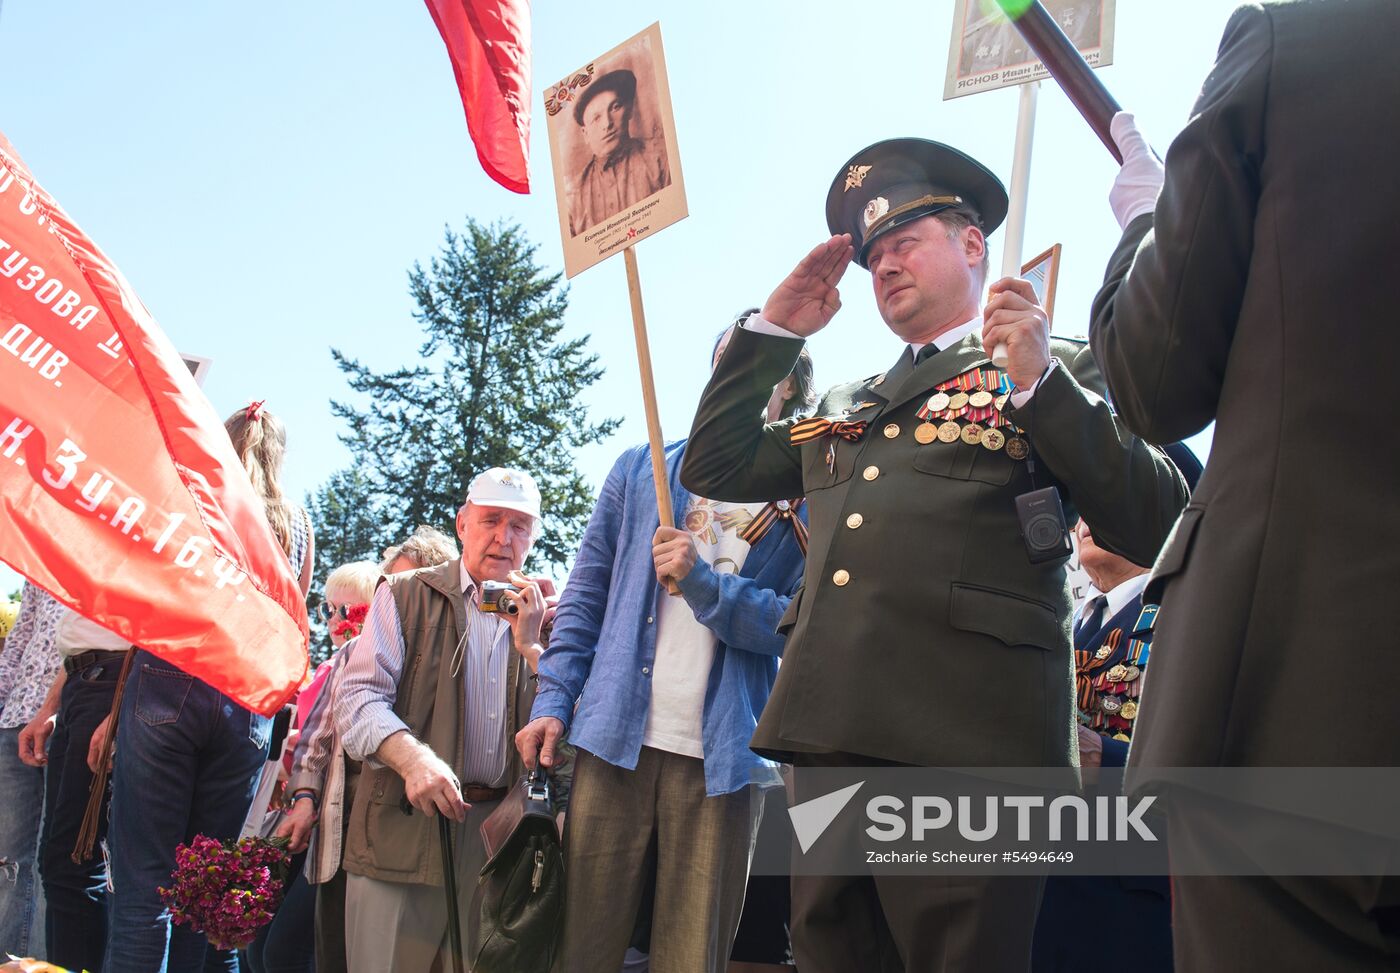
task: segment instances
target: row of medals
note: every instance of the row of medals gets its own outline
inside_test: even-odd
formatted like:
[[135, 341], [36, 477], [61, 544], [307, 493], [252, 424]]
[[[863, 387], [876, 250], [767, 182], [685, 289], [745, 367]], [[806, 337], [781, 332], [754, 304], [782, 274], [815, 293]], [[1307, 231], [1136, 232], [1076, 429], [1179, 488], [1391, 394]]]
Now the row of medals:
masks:
[[[1028, 442], [1020, 435], [1007, 436], [998, 426], [1006, 426], [1018, 433], [1024, 432], [1000, 415], [1010, 393], [994, 397], [990, 390], [979, 388], [971, 392], [959, 391], [951, 394], [940, 390], [929, 398], [918, 415], [925, 420], [915, 429], [914, 437], [919, 444], [929, 444], [936, 440], [945, 443], [952, 443], [960, 440], [969, 445], [980, 445], [993, 452], [1006, 448], [1007, 456], [1016, 461], [1025, 459], [1030, 451]], [[984, 426], [975, 420], [960, 425], [958, 418], [968, 409], [983, 409], [994, 406], [990, 425]]]
[[[1124, 699], [1122, 694], [1133, 696], [1130, 685], [1141, 677], [1142, 669], [1135, 665], [1125, 665], [1120, 663], [1112, 667], [1101, 677], [1103, 683], [1098, 687], [1106, 691], [1098, 697], [1098, 707], [1107, 717], [1117, 717], [1122, 720], [1130, 722], [1136, 719], [1139, 711], [1138, 703], [1132, 698]], [[1131, 738], [1121, 730], [1112, 737], [1125, 742]]]

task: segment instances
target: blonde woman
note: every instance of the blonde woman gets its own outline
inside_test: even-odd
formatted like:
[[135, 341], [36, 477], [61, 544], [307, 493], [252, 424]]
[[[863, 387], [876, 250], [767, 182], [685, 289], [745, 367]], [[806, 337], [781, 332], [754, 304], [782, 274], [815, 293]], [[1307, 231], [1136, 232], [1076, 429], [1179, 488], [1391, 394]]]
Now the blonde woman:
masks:
[[[104, 973], [147, 973], [151, 970], [192, 971], [238, 968], [234, 951], [211, 953], [205, 963], [207, 940], [185, 926], [172, 926], [156, 889], [167, 882], [175, 863], [175, 847], [198, 833], [221, 839], [237, 837], [254, 794], [269, 746], [271, 719], [251, 712], [215, 688], [138, 648], [121, 705], [108, 832], [113, 889]], [[280, 483], [287, 436], [283, 424], [258, 401], [230, 416], [224, 426], [265, 508], [269, 525], [299, 576], [303, 595], [309, 590], [313, 552], [312, 528], [305, 510], [285, 496]]]

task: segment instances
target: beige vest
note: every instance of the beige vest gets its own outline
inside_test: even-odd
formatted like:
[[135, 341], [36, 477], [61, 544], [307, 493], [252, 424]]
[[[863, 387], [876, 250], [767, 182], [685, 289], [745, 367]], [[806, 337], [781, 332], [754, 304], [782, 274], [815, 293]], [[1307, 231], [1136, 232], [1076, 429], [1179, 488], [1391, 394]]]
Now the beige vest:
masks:
[[[465, 608], [460, 587], [460, 563], [454, 560], [435, 567], [380, 580], [391, 589], [403, 634], [406, 651], [393, 708], [410, 732], [459, 772], [463, 764], [463, 688], [460, 674], [452, 676], [453, 655], [465, 626]], [[350, 873], [386, 881], [442, 885], [442, 866], [437, 822], [415, 809], [408, 815], [404, 780], [388, 767], [373, 768], [366, 762], [352, 803], [344, 852], [344, 867]], [[508, 668], [506, 726], [518, 729], [522, 719], [528, 720], [530, 705], [534, 687], [524, 660], [515, 652]], [[524, 772], [510, 740], [509, 780], [514, 781]]]

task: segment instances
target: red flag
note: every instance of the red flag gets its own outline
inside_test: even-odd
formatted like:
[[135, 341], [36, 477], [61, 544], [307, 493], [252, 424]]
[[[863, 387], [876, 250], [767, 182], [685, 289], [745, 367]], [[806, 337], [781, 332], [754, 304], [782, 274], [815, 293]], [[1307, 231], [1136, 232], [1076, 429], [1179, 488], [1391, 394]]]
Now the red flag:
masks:
[[300, 686], [307, 669], [307, 617], [296, 579], [220, 421], [173, 347], [120, 273], [35, 181], [8, 141], [0, 134], [0, 558], [83, 614], [264, 714], [273, 713]]
[[528, 167], [531, 87], [530, 70], [530, 9], [528, 0], [425, 0], [448, 50], [471, 134], [483, 169], [499, 184], [517, 193], [529, 193]]

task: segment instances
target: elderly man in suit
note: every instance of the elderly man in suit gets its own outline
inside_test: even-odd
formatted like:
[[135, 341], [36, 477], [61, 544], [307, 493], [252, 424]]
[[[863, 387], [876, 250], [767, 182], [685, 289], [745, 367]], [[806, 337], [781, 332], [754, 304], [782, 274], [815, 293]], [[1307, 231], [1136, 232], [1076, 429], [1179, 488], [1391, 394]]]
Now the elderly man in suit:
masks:
[[[1393, 172], [1399, 134], [1391, 119], [1400, 94], [1392, 47], [1400, 31], [1400, 6], [1388, 0], [1308, 1], [1244, 6], [1232, 17], [1191, 119], [1172, 145], [1163, 170], [1126, 114], [1112, 124], [1126, 161], [1110, 198], [1124, 232], [1095, 305], [1091, 340], [1127, 426], [1155, 442], [1180, 438], [1216, 421], [1211, 457], [1199, 487], [1155, 568], [1147, 597], [1161, 602], [1150, 685], [1134, 738], [1129, 783], [1152, 787], [1164, 768], [1212, 766], [1400, 766], [1400, 713], [1386, 689], [1400, 685], [1400, 653], [1375, 649], [1393, 628], [1389, 604], [1400, 572], [1400, 509], [1394, 504], [1394, 463], [1384, 461], [1400, 412], [1385, 383], [1400, 354], [1400, 330], [1394, 327], [1400, 185]], [[1400, 962], [1400, 887], [1387, 878], [1182, 877], [1175, 880], [1174, 929], [1179, 969], [1381, 969]], [[1172, 814], [1172, 853], [1185, 852], [1243, 814], [1223, 804]], [[1254, 807], [1255, 835], [1265, 824]]]
[[[747, 502], [807, 494], [813, 536], [802, 591], [783, 621], [790, 634], [778, 680], [751, 744], [759, 752], [795, 762], [797, 798], [815, 797], [804, 783], [804, 768], [889, 763], [928, 766], [1070, 766], [1075, 758], [1066, 537], [1052, 527], [1031, 552], [1021, 535], [1016, 497], [1055, 485], [1068, 508], [1092, 518], [1103, 546], [1140, 562], [1152, 559], [1186, 499], [1185, 487], [1167, 458], [1124, 430], [1102, 397], [1098, 370], [1083, 344], [1053, 338], [1028, 281], [999, 280], [983, 305], [987, 237], [1006, 213], [1006, 191], [989, 170], [948, 145], [908, 138], [876, 143], [841, 167], [827, 197], [827, 218], [834, 236], [811, 252], [736, 335], [703, 396], [681, 473], [686, 487], [707, 496]], [[793, 939], [797, 966], [805, 972], [865, 970], [1024, 970], [1041, 886], [1035, 877], [877, 875], [793, 877]], [[760, 411], [766, 391], [790, 369], [806, 338], [826, 326], [840, 306], [837, 283], [853, 258], [870, 272], [880, 314], [902, 345], [886, 373], [830, 389], [809, 420], [765, 423]], [[1004, 342], [1010, 355], [1005, 369], [993, 366], [986, 350]]]
[[[1092, 580], [1091, 593], [1077, 613], [1073, 633], [1080, 764], [1086, 767], [1124, 767], [1148, 667], [1152, 621], [1157, 610], [1141, 600], [1150, 569], [1099, 547], [1087, 522], [1082, 519], [1075, 528], [1080, 563]], [[1036, 927], [1032, 970], [1037, 973], [1110, 973], [1123, 965], [1120, 954], [1104, 946], [1116, 935], [1132, 930], [1132, 968], [1143, 973], [1169, 973], [1172, 969], [1168, 880], [1163, 876], [1050, 874]], [[1092, 775], [1086, 773], [1086, 785], [1092, 786]]]

